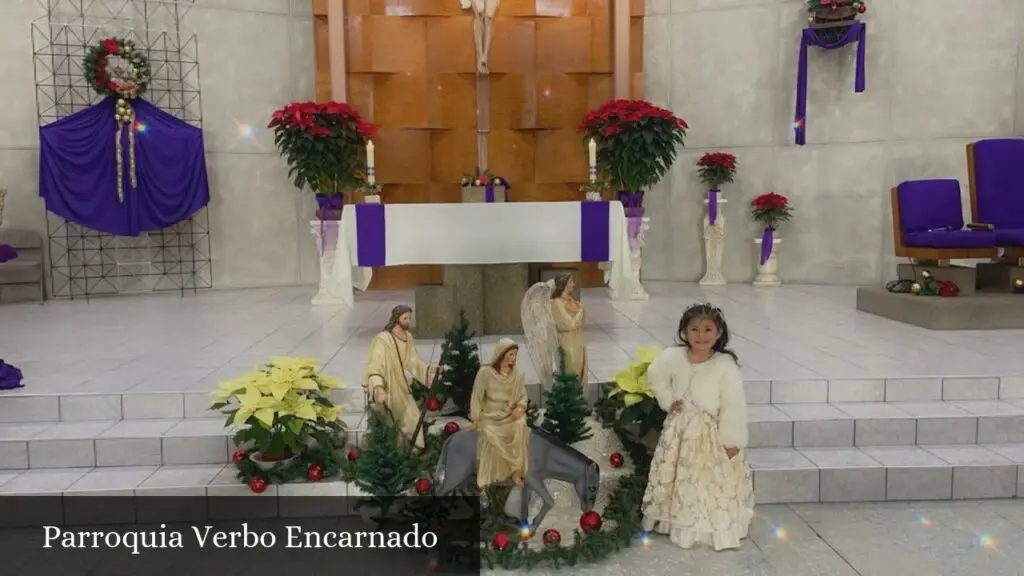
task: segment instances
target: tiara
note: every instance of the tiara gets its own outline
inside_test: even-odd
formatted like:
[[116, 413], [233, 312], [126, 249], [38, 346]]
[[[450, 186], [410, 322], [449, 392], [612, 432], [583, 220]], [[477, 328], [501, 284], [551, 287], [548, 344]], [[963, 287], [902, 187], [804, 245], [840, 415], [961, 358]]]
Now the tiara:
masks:
[[724, 315], [720, 308], [717, 307], [710, 303], [697, 303], [686, 308], [683, 314], [688, 314], [695, 313], [713, 316], [724, 317]]

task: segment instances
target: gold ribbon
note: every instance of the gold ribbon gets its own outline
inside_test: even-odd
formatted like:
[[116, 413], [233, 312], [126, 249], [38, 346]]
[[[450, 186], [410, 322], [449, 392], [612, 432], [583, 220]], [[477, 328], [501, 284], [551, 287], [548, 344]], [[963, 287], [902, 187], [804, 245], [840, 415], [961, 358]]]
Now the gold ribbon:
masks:
[[130, 186], [134, 191], [138, 186], [135, 146], [136, 142], [134, 124], [135, 120], [134, 112], [129, 103], [123, 100], [118, 100], [116, 107], [116, 119], [118, 124], [115, 134], [115, 143], [117, 178], [117, 196], [120, 203], [124, 203], [124, 184], [123, 180], [124, 170], [124, 162], [122, 146], [123, 131], [127, 130], [128, 139], [129, 173]]

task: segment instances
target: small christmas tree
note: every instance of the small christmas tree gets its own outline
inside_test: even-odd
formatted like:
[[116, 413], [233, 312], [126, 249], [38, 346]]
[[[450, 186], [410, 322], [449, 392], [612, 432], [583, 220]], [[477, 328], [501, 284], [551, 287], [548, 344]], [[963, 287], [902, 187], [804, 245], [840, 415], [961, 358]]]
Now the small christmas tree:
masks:
[[553, 435], [568, 445], [591, 438], [592, 434], [585, 420], [589, 412], [578, 375], [565, 371], [565, 351], [559, 347], [559, 369], [554, 374], [554, 382], [552, 388], [544, 393], [545, 409], [541, 429]]
[[442, 345], [442, 358], [444, 358], [445, 366], [440, 377], [438, 395], [452, 400], [459, 414], [468, 414], [474, 382], [481, 365], [476, 341], [476, 334], [470, 328], [464, 312], [460, 309], [459, 320], [445, 336]]
[[373, 409], [368, 412], [368, 421], [367, 441], [355, 461], [347, 464], [345, 471], [345, 476], [363, 491], [371, 496], [370, 502], [380, 508], [382, 517], [387, 514], [393, 502], [406, 493], [413, 485], [419, 476], [421, 469], [419, 460], [413, 453], [411, 447], [400, 441], [400, 434], [397, 426], [389, 421], [380, 411]]

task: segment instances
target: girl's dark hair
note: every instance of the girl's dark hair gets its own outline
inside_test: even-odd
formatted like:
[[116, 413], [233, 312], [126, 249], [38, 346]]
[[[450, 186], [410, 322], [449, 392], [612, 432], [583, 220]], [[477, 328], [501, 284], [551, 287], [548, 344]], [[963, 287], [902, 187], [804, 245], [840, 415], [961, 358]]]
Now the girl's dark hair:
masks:
[[679, 322], [677, 333], [678, 345], [689, 348], [689, 344], [686, 338], [686, 330], [696, 319], [707, 318], [713, 321], [718, 329], [719, 335], [712, 348], [716, 352], [728, 355], [738, 364], [738, 357], [734, 351], [728, 349], [729, 339], [729, 330], [724, 315], [720, 309], [709, 303], [692, 305], [685, 310]]
[[568, 283], [572, 278], [571, 273], [565, 273], [557, 276], [554, 280], [554, 287], [551, 293], [551, 298], [556, 299], [562, 297], [567, 287]]

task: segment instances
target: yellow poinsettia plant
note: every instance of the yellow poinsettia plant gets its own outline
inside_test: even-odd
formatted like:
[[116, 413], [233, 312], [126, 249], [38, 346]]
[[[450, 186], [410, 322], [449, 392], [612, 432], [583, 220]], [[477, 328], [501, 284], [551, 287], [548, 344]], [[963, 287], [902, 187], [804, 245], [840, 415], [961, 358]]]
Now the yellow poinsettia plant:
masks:
[[663, 349], [655, 347], [641, 347], [636, 352], [636, 359], [629, 362], [627, 366], [613, 376], [613, 384], [598, 405], [598, 413], [603, 422], [622, 429], [637, 429], [641, 437], [651, 431], [661, 431], [666, 414], [660, 407], [655, 399], [648, 380], [647, 372], [650, 365]]
[[239, 378], [223, 382], [211, 395], [213, 400], [212, 409], [219, 410], [227, 415], [227, 425], [235, 430], [236, 445], [250, 445], [267, 460], [288, 458], [316, 440], [326, 445], [329, 438], [344, 431], [344, 425], [339, 419], [341, 407], [334, 405], [329, 396], [332, 391], [344, 387], [336, 378], [322, 374], [316, 359], [304, 357], [274, 357], [264, 366]]

